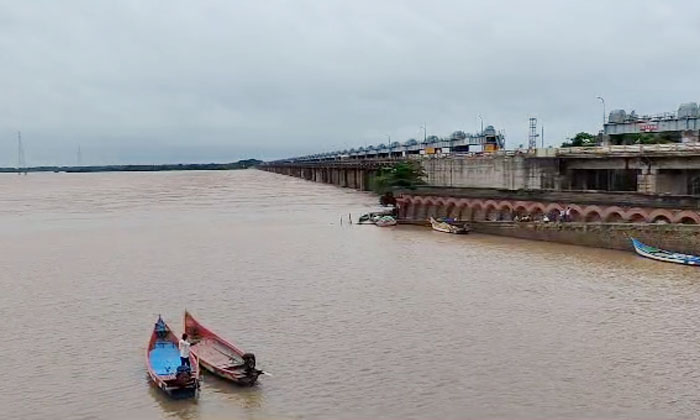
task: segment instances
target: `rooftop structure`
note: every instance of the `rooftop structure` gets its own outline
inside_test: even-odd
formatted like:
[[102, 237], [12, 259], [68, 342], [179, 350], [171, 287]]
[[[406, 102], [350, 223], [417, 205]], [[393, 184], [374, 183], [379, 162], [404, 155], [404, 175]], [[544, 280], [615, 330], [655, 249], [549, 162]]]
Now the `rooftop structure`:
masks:
[[382, 144], [323, 153], [303, 156], [287, 159], [285, 161], [317, 161], [351, 159], [380, 158], [403, 157], [411, 155], [428, 154], [426, 155], [470, 152], [477, 148], [485, 152], [494, 152], [505, 148], [505, 135], [490, 125], [479, 133], [466, 133], [460, 130], [453, 132], [449, 137], [443, 138], [434, 135], [428, 136], [422, 141], [410, 139], [402, 143], [398, 142], [393, 142], [389, 144]]
[[639, 115], [633, 110], [629, 114], [624, 110], [619, 109], [611, 111], [607, 121], [604, 126], [604, 133], [608, 144], [629, 144], [638, 142], [641, 135], [646, 135], [656, 140], [660, 140], [671, 143], [697, 143], [700, 138], [700, 109], [695, 101], [679, 105], [677, 112], [668, 112], [659, 114]]

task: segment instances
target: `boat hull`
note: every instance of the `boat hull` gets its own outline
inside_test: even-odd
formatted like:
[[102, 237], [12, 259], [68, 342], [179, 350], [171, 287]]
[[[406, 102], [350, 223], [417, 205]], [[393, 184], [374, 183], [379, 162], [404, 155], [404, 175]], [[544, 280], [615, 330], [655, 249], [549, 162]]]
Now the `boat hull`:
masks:
[[235, 375], [231, 372], [206, 362], [200, 359], [200, 365], [206, 370], [210, 373], [218, 377], [229, 381], [241, 386], [252, 386], [256, 384], [259, 376], [259, 374], [247, 375]]
[[379, 227], [388, 227], [397, 225], [397, 221], [394, 217], [390, 216], [382, 216], [375, 221], [375, 225]]
[[444, 222], [439, 221], [431, 217], [430, 219], [430, 223], [433, 230], [445, 233], [460, 234], [465, 234], [469, 232], [468, 228], [464, 226], [459, 226]]
[[693, 255], [677, 253], [649, 246], [631, 237], [631, 241], [636, 253], [641, 256], [651, 259], [664, 262], [695, 266], [700, 266], [700, 257]]
[[162, 319], [159, 317], [146, 350], [146, 362], [148, 375], [154, 385], [171, 397], [177, 399], [198, 397], [199, 383], [199, 368], [195, 354], [190, 353], [190, 368], [188, 373], [179, 372], [180, 360], [178, 346], [179, 341]]
[[217, 335], [199, 323], [196, 319], [186, 312], [184, 318], [185, 332], [196, 340], [191, 349], [196, 356], [201, 366], [210, 373], [241, 386], [251, 386], [256, 384], [259, 376], [262, 372], [254, 367], [246, 368], [243, 361], [247, 354], [241, 349]]

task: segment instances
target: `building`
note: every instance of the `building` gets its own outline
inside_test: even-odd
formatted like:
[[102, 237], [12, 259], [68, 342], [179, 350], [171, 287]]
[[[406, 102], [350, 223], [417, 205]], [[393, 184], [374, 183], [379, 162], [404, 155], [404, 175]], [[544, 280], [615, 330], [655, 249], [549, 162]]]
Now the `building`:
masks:
[[625, 110], [618, 109], [610, 112], [608, 119], [604, 126], [604, 145], [618, 145], [644, 143], [697, 143], [700, 138], [700, 110], [696, 102], [690, 102], [679, 105], [677, 112], [670, 112], [659, 114], [638, 116], [634, 110], [628, 114]]

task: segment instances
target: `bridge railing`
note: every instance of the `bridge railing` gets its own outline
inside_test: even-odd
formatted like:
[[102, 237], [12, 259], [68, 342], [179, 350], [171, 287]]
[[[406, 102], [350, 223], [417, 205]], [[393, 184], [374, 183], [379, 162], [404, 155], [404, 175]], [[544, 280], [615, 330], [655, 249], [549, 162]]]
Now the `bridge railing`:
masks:
[[667, 144], [648, 144], [626, 145], [616, 145], [585, 147], [573, 147], [556, 149], [556, 155], [600, 155], [631, 154], [644, 154], [648, 153], [665, 154], [678, 154], [691, 152], [696, 153], [700, 153], [700, 143], [671, 143]]

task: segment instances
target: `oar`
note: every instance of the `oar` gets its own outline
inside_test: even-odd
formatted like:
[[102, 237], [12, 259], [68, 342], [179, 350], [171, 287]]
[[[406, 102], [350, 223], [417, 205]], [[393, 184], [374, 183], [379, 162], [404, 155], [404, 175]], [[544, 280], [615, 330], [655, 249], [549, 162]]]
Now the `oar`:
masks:
[[[212, 348], [221, 354], [222, 354], [228, 357], [232, 360], [234, 360], [234, 358], [230, 356], [230, 354], [224, 352], [215, 347], [212, 346], [211, 348]], [[273, 377], [273, 375], [268, 372], [261, 370], [258, 369], [260, 373], [268, 376]]]

